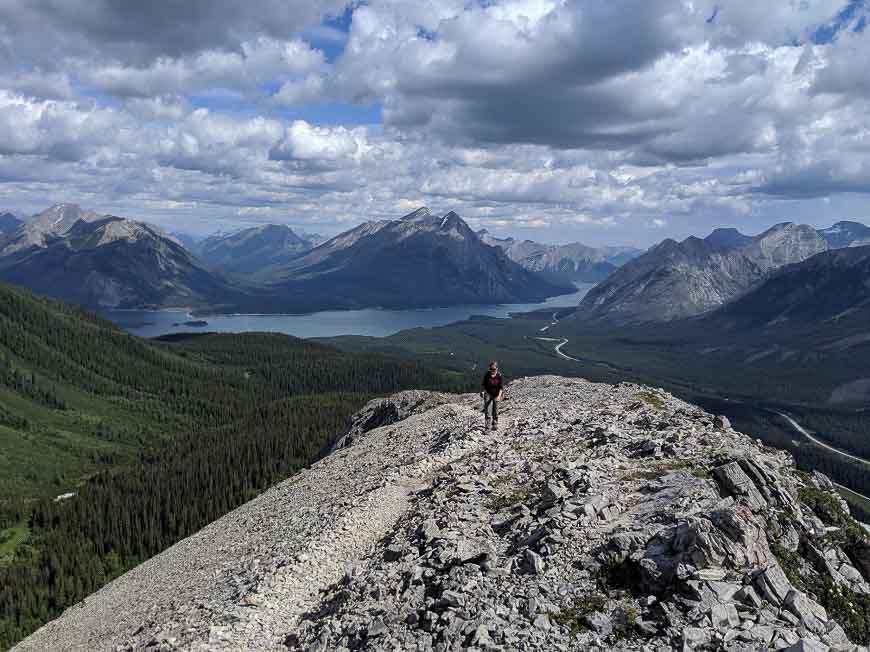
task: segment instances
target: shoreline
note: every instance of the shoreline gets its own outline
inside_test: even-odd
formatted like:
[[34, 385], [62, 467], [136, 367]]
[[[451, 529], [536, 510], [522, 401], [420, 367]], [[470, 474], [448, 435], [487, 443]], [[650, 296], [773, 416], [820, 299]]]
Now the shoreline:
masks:
[[[537, 302], [462, 304], [455, 304], [409, 307], [395, 307], [375, 306], [352, 308], [334, 308], [301, 312], [261, 312], [251, 313], [229, 312], [209, 312], [208, 309], [185, 307], [144, 308], [115, 308], [109, 307], [87, 308], [100, 314], [109, 313], [149, 313], [153, 314], [184, 313], [192, 318], [227, 317], [301, 317], [322, 314], [339, 314], [366, 311], [411, 313], [412, 312], [432, 312], [436, 310], [455, 308], [474, 308], [489, 309], [512, 306], [534, 305], [543, 307], [549, 301], [555, 300], [561, 297], [571, 297], [591, 288], [594, 284], [584, 284], [584, 287], [578, 286], [575, 292], [552, 296]], [[560, 309], [576, 308], [576, 306], [551, 306]], [[513, 314], [523, 314], [521, 311]], [[530, 312], [542, 309], [538, 308]]]

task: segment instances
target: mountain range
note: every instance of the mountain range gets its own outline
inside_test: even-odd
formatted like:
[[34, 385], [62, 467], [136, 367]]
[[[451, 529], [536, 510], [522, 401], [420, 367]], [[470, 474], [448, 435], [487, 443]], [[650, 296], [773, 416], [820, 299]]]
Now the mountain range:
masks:
[[841, 222], [827, 229], [817, 230], [809, 226], [790, 223], [778, 224], [756, 236], [746, 236], [733, 229], [718, 229], [705, 238], [690, 237], [680, 242], [668, 239], [626, 264], [589, 292], [581, 303], [577, 314], [580, 319], [603, 320], [619, 323], [635, 323], [668, 321], [706, 313], [737, 299], [757, 286], [779, 269], [811, 258], [828, 250], [862, 245], [870, 241], [870, 228], [854, 222]]
[[270, 312], [298, 312], [380, 306], [402, 308], [465, 303], [500, 303], [534, 301], [571, 291], [568, 286], [552, 283], [512, 261], [499, 248], [486, 245], [455, 212], [435, 217], [424, 207], [398, 220], [365, 223], [315, 247], [285, 226], [264, 226], [206, 240], [198, 245], [201, 258], [186, 249], [177, 238], [145, 223], [86, 211], [73, 204], [60, 204], [16, 224], [9, 222], [14, 230], [0, 242], [0, 280], [24, 285], [40, 293], [92, 307], [151, 308], [178, 306], [221, 311]]
[[598, 248], [588, 246], [578, 242], [561, 245], [544, 244], [528, 240], [517, 240], [513, 238], [497, 238], [484, 229], [477, 233], [484, 242], [502, 249], [509, 258], [531, 271], [537, 272], [552, 281], [560, 284], [577, 282], [596, 283], [608, 277], [616, 269], [643, 252], [639, 249], [628, 247], [610, 246]]
[[[454, 211], [438, 217], [423, 207], [399, 219], [366, 222], [317, 245], [282, 225], [266, 225], [210, 237], [198, 243], [194, 254], [179, 239], [145, 223], [87, 211], [74, 204], [60, 204], [23, 220], [7, 213], [0, 216], [0, 280], [21, 284], [38, 292], [91, 307], [155, 308], [184, 306], [204, 310], [254, 312], [298, 312], [369, 307], [412, 308], [439, 305], [530, 302], [569, 292], [574, 281], [602, 281], [586, 295], [576, 314], [580, 319], [613, 323], [661, 322], [706, 314], [756, 290], [780, 271], [827, 251], [870, 244], [870, 228], [857, 222], [841, 222], [822, 230], [794, 223], [781, 223], [754, 237], [732, 229], [717, 229], [705, 238], [667, 239], [643, 253], [629, 247], [589, 247], [582, 244], [548, 245], [473, 231]], [[832, 264], [831, 274], [839, 273], [850, 258], [832, 256], [815, 261], [815, 273]], [[759, 319], [768, 324], [768, 310], [759, 310]], [[767, 308], [783, 305], [779, 300], [769, 302]]]

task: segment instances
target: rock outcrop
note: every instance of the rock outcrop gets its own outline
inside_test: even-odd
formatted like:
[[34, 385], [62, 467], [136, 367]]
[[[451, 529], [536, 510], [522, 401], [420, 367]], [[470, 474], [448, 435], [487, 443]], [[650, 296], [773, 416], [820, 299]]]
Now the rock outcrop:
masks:
[[517, 380], [508, 387], [499, 432], [485, 431], [477, 397], [411, 392], [372, 402], [358, 415], [340, 446], [328, 457], [122, 577], [19, 644], [19, 650], [252, 650], [715, 650], [853, 650], [868, 637], [867, 624], [851, 614], [868, 595], [866, 539], [825, 476], [798, 474], [789, 455], [769, 449], [733, 430], [728, 422], [660, 391], [626, 383], [614, 386], [549, 376]]

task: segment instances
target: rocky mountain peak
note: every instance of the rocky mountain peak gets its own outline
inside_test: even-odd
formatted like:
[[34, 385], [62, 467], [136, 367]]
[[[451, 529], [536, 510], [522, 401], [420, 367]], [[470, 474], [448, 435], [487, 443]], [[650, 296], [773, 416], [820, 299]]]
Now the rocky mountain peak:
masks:
[[61, 234], [43, 234], [42, 241], [27, 240], [34, 233], [25, 227], [22, 234], [0, 250], [0, 280], [25, 285], [38, 293], [90, 307], [110, 307], [133, 308], [161, 306], [190, 306], [216, 303], [225, 297], [233, 297], [235, 290], [223, 277], [212, 274], [176, 240], [152, 225], [105, 214], [88, 220], [79, 219]]
[[829, 246], [822, 236], [811, 226], [786, 222], [774, 226], [755, 238], [741, 250], [743, 254], [759, 267], [762, 271], [767, 272], [784, 266], [802, 261], [816, 254], [827, 250]]
[[33, 216], [27, 220], [28, 227], [36, 228], [43, 232], [55, 234], [61, 234], [67, 232], [78, 220], [94, 221], [104, 216], [92, 211], [83, 210], [78, 204], [70, 203], [61, 203], [52, 206], [44, 211]]
[[[545, 375], [509, 384], [498, 433], [483, 429], [478, 397], [412, 392], [373, 401], [358, 414], [332, 454], [107, 586], [22, 643], [20, 650], [165, 648], [169, 649], [414, 650], [640, 650], [853, 649], [867, 634], [847, 605], [870, 594], [870, 542], [826, 477], [797, 474], [790, 455], [766, 449], [719, 418], [658, 390], [630, 384], [608, 385]], [[831, 536], [832, 513], [840, 527], [849, 536]]]
[[406, 221], [425, 220], [432, 217], [430, 212], [427, 207], [423, 206], [406, 215], [401, 218], [400, 217], [401, 221]]
[[159, 233], [154, 229], [145, 224], [114, 216], [107, 216], [102, 220], [94, 222], [77, 221], [68, 232], [71, 243], [75, 243], [78, 236], [87, 236], [87, 246], [91, 248], [105, 245], [120, 241], [132, 243], [136, 242], [144, 237], [165, 237], [169, 240], [169, 236]]
[[751, 236], [745, 235], [735, 228], [717, 228], [709, 235], [704, 239], [710, 244], [718, 248], [725, 250], [735, 249], [743, 246], [752, 240]]
[[0, 213], [0, 240], [12, 235], [22, 226], [23, 222], [10, 212]]

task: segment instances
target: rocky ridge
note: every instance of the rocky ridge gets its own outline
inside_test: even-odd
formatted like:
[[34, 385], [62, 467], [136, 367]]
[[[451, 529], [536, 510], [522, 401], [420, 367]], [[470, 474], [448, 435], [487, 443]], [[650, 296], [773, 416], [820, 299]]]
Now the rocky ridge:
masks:
[[509, 384], [498, 433], [484, 430], [478, 397], [409, 392], [371, 402], [356, 418], [331, 455], [125, 575], [22, 642], [19, 650], [244, 650], [675, 650], [854, 650], [868, 639], [870, 544], [825, 476], [798, 474], [789, 455], [765, 448], [718, 418], [661, 391], [631, 384], [607, 385], [545, 375]]

